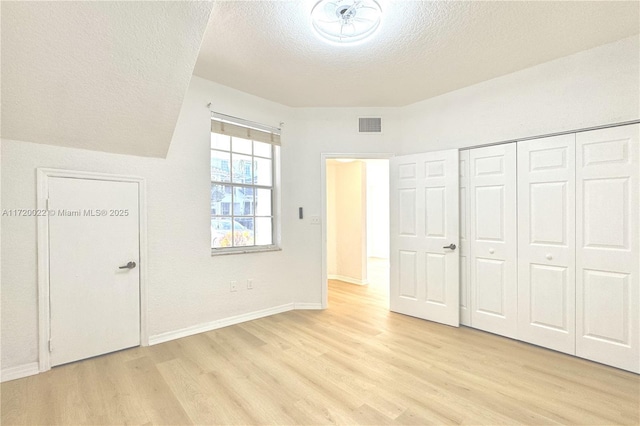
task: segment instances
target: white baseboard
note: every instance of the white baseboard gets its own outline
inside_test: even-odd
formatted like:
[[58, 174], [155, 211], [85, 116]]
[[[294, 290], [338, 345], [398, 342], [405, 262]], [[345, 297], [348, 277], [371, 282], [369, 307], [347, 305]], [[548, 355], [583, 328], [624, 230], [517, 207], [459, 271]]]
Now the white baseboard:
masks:
[[319, 310], [323, 309], [322, 304], [320, 303], [295, 303], [294, 305], [294, 309], [299, 310]]
[[39, 373], [39, 365], [37, 361], [30, 363], [4, 369], [0, 370], [0, 381], [3, 382], [18, 379], [37, 374]]
[[153, 345], [213, 330], [272, 315], [296, 309], [292, 303], [282, 305], [253, 312], [245, 314], [230, 317], [177, 330], [150, 336], [149, 341], [149, 345]]
[[333, 280], [337, 280], [345, 282], [352, 284], [361, 285], [367, 285], [369, 284], [368, 280], [360, 280], [350, 277], [340, 275], [336, 275], [328, 274], [327, 279]]

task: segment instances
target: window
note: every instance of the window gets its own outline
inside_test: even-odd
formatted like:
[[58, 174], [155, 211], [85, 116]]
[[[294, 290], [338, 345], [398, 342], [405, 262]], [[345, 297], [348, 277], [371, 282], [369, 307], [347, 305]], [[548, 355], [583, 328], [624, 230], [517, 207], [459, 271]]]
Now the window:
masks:
[[242, 126], [213, 118], [212, 122], [211, 145], [211, 253], [243, 252], [276, 247], [275, 234], [276, 225], [274, 212], [275, 198], [275, 181], [279, 139], [279, 134]]

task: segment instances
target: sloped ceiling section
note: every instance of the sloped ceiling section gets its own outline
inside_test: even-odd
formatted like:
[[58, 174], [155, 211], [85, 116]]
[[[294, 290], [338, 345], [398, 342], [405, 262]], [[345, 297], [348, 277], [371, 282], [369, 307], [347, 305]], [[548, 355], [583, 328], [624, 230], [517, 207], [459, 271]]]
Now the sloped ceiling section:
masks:
[[317, 0], [289, 1], [226, 1], [216, 2], [195, 70], [196, 75], [285, 105], [297, 107], [352, 107], [403, 106], [627, 37], [639, 33], [640, 1], [429, 1], [379, 0], [384, 14], [379, 30], [370, 40], [354, 45], [328, 44], [315, 35], [310, 22], [310, 11]]
[[185, 1], [165, 2], [121, 1], [111, 2], [89, 1], [59, 2], [3, 2], [1, 12], [2, 138], [140, 156], [159, 157], [166, 156], [184, 97], [189, 83], [212, 6], [211, 2]]

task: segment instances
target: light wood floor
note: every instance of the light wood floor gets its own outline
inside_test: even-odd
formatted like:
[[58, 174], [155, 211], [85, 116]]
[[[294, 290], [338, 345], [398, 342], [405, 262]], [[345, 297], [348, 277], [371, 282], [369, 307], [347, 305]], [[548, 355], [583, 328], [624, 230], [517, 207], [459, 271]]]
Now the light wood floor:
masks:
[[1, 387], [2, 424], [333, 424], [604, 424], [639, 424], [640, 380], [637, 375], [468, 328], [452, 328], [388, 312], [381, 289], [330, 282], [330, 308], [325, 311], [294, 311], [150, 347], [136, 348], [55, 368], [47, 373], [5, 383]]

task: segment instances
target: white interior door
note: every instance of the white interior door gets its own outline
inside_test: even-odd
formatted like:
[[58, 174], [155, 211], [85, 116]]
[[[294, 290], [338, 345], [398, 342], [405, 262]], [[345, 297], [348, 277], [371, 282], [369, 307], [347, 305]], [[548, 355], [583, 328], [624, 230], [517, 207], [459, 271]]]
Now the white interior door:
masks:
[[[140, 340], [139, 248], [138, 183], [66, 178], [49, 178], [49, 209], [55, 211], [57, 215], [49, 217], [50, 315], [50, 360], [52, 366], [58, 365], [138, 345]], [[130, 262], [135, 262], [136, 266], [121, 268]]]
[[575, 355], [575, 153], [575, 134], [564, 135], [521, 142], [517, 143], [518, 169], [518, 333], [521, 340]]
[[471, 149], [470, 156], [471, 230], [470, 234], [471, 282], [471, 320], [473, 327], [509, 337], [515, 338], [517, 333], [517, 263], [516, 194], [516, 144], [512, 143], [488, 147]]
[[576, 271], [577, 318], [576, 355], [635, 372], [640, 372], [639, 286], [640, 256], [639, 161], [640, 125], [635, 125], [578, 133], [576, 137], [577, 234]]
[[458, 154], [457, 150], [443, 151], [395, 157], [390, 160], [390, 262], [391, 268], [390, 309], [396, 312], [455, 326], [459, 326], [459, 260], [457, 247], [459, 243]]
[[460, 323], [472, 327], [470, 302], [471, 298], [470, 279], [471, 274], [470, 269], [470, 243], [469, 239], [470, 225], [469, 202], [469, 182], [470, 166], [469, 161], [470, 155], [469, 150], [461, 150], [459, 153], [459, 192], [460, 220], [460, 245], [459, 249], [460, 267]]

